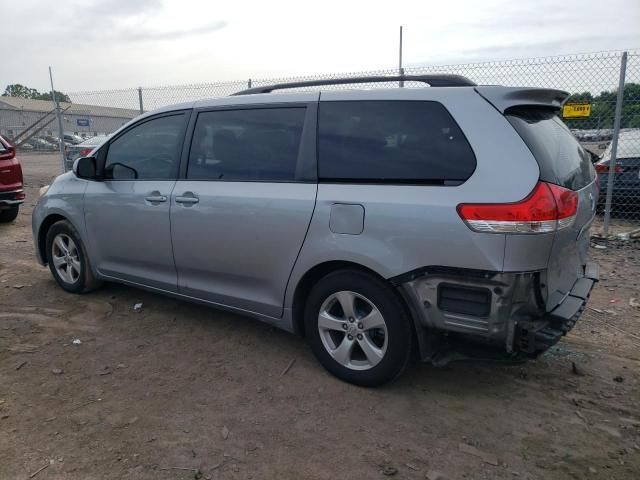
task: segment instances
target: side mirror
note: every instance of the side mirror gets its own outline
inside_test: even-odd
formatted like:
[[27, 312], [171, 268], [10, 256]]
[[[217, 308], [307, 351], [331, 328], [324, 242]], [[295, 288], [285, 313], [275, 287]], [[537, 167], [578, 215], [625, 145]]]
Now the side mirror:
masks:
[[91, 180], [95, 180], [97, 176], [96, 157], [82, 157], [75, 160], [73, 167], [73, 171], [75, 175], [79, 178]]

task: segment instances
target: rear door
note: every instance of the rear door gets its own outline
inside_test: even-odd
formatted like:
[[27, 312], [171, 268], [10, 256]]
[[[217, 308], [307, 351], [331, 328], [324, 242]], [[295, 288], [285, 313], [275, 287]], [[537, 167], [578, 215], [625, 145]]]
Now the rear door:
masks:
[[515, 108], [507, 111], [507, 118], [522, 138], [532, 152], [540, 168], [540, 179], [575, 191], [578, 195], [578, 207], [574, 222], [570, 226], [558, 230], [555, 234], [547, 271], [547, 310], [554, 308], [569, 292], [578, 278], [583, 276], [587, 259], [590, 239], [589, 228], [595, 215], [598, 196], [598, 187], [595, 181], [596, 175], [588, 153], [583, 149], [569, 130], [553, 111], [533, 108]]
[[197, 113], [186, 167], [171, 196], [171, 229], [180, 293], [223, 305], [276, 317], [281, 316], [286, 284], [305, 237], [314, 207], [317, 189], [315, 166], [315, 131], [317, 103], [303, 103], [275, 106], [260, 106], [226, 107]]

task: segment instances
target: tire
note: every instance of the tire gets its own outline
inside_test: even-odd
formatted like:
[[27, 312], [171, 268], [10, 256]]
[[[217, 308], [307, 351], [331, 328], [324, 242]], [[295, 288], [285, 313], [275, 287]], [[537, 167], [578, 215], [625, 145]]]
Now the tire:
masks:
[[71, 223], [63, 220], [52, 225], [47, 232], [46, 239], [46, 257], [51, 272], [58, 285], [66, 291], [72, 293], [87, 293], [97, 288], [102, 284], [95, 277], [90, 266], [86, 250], [78, 233]]
[[395, 379], [405, 370], [410, 362], [414, 343], [412, 323], [401, 300], [388, 284], [372, 274], [355, 270], [340, 270], [327, 275], [314, 285], [308, 297], [305, 308], [305, 329], [307, 340], [320, 363], [331, 373], [346, 382], [367, 387], [376, 387]]
[[13, 221], [17, 218], [19, 210], [19, 206], [15, 206], [4, 210], [0, 210], [0, 223], [8, 223]]

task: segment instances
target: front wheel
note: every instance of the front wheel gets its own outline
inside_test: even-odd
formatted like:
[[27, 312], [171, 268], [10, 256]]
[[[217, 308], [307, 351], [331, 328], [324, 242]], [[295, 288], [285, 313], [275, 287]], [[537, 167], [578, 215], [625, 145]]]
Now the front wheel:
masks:
[[0, 211], [0, 223], [8, 223], [13, 221], [17, 218], [19, 210], [19, 206], [14, 206], [7, 209], [1, 210]]
[[326, 369], [340, 379], [358, 385], [372, 387], [381, 385], [392, 380], [401, 374], [409, 364], [413, 343], [411, 322], [399, 297], [382, 279], [368, 273], [354, 270], [342, 270], [330, 274], [321, 279], [311, 290], [305, 309], [305, 331], [314, 354]]
[[91, 269], [86, 251], [78, 233], [71, 223], [64, 221], [59, 221], [51, 226], [47, 233], [46, 239], [47, 261], [52, 274], [57, 283], [65, 290], [71, 293], [85, 293], [97, 288], [101, 282], [96, 279]]

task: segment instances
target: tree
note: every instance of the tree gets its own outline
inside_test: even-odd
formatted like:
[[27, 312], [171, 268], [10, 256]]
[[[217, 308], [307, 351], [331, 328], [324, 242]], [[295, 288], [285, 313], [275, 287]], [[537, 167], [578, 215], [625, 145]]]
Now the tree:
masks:
[[[51, 92], [40, 93], [37, 89], [30, 88], [20, 84], [11, 84], [6, 87], [3, 95], [8, 96], [22, 98], [44, 100], [52, 101], [52, 97]], [[71, 103], [71, 100], [68, 95], [64, 94], [63, 92], [55, 91], [58, 101], [63, 102]]]
[[30, 88], [20, 84], [12, 84], [7, 86], [3, 95], [14, 97], [25, 98], [33, 99], [35, 95], [39, 95], [39, 92], [35, 89]]
[[[64, 94], [64, 93], [59, 91], [55, 91], [57, 99], [60, 102], [64, 102], [71, 103], [71, 100], [68, 95]], [[52, 96], [50, 92], [45, 92], [47, 93], [42, 93], [37, 95], [32, 98], [42, 100], [47, 100], [51, 101], [52, 100]]]
[[[617, 97], [617, 90], [611, 91], [602, 91], [599, 95], [595, 96], [589, 92], [577, 93], [570, 95], [567, 102], [578, 102], [585, 101], [592, 104], [591, 116], [586, 118], [570, 119], [566, 119], [565, 122], [570, 128], [581, 129], [612, 129], [614, 124], [615, 112]], [[621, 122], [621, 128], [640, 128], [640, 84], [633, 83], [629, 83], [624, 86]]]

